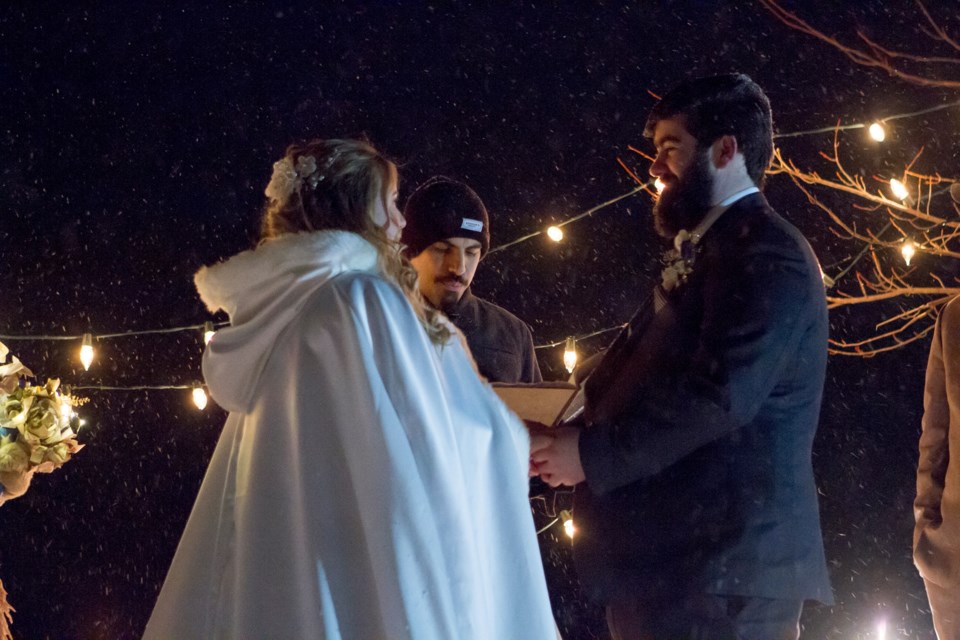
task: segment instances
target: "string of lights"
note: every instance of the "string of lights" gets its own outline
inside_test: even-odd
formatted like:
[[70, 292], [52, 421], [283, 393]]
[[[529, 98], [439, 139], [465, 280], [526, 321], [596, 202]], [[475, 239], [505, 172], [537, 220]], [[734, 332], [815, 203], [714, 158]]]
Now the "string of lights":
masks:
[[197, 385], [135, 385], [121, 386], [99, 385], [65, 384], [71, 391], [78, 390], [111, 391], [132, 391], [155, 390], [185, 390], [194, 389]]
[[203, 330], [205, 332], [211, 329], [215, 330], [229, 324], [228, 322], [215, 323], [208, 321], [203, 323], [178, 327], [138, 330], [111, 333], [68, 335], [0, 335], [0, 340], [15, 341], [59, 341], [82, 340], [84, 335], [91, 335], [98, 340], [156, 334], [166, 334], [179, 332]]
[[564, 531], [568, 537], [573, 538], [576, 530], [571, 510], [561, 510], [557, 516], [553, 518], [550, 522], [536, 531], [536, 535], [541, 535], [547, 531], [559, 522], [562, 522]]
[[[575, 532], [575, 527], [572, 514], [573, 500], [576, 488], [572, 487], [569, 488], [557, 488], [544, 493], [530, 496], [529, 501], [534, 512], [550, 518], [550, 522], [537, 530], [536, 534], [541, 535], [558, 523], [561, 523], [567, 536], [573, 539]], [[571, 506], [565, 509], [557, 509], [557, 503], [559, 499]]]
[[191, 398], [195, 406], [201, 411], [205, 409], [209, 399], [203, 384], [199, 383], [188, 385], [167, 384], [163, 385], [104, 385], [66, 384], [62, 386], [71, 393], [78, 391], [113, 392], [124, 391], [150, 391], [189, 390]]
[[[875, 200], [884, 205], [909, 211], [908, 207], [918, 207], [926, 200], [948, 193], [955, 204], [960, 204], [960, 182], [954, 182], [935, 190], [930, 190], [929, 194], [920, 194], [915, 200], [906, 185], [900, 180], [892, 177], [889, 181], [889, 189], [895, 200], [889, 200], [884, 196]], [[824, 282], [828, 288], [832, 287], [852, 269], [874, 246], [873, 241], [864, 245], [857, 255], [850, 258], [850, 263], [836, 275], [832, 277], [824, 274]], [[903, 237], [900, 243], [900, 252], [907, 266], [910, 266], [911, 261], [918, 251], [924, 251], [925, 247], [922, 243], [918, 244], [909, 237]], [[894, 225], [891, 219], [874, 235], [878, 239]], [[927, 229], [927, 234], [944, 226], [951, 220], [945, 218], [943, 221]]]
[[[15, 341], [72, 341], [81, 340], [80, 359], [86, 371], [92, 364], [94, 354], [92, 344], [93, 339], [99, 340], [141, 335], [160, 334], [167, 334], [186, 331], [203, 331], [205, 344], [209, 342], [216, 330], [230, 324], [226, 322], [215, 323], [208, 321], [200, 324], [178, 327], [98, 334], [94, 335], [89, 333], [63, 336], [53, 335], [0, 335], [0, 340]], [[569, 359], [569, 353], [574, 351], [574, 343], [624, 328], [622, 323], [585, 334], [567, 337], [563, 340], [534, 346], [537, 350], [566, 345], [565, 360]], [[87, 386], [71, 385], [75, 389], [84, 389], [104, 391], [121, 390], [152, 390], [175, 389], [191, 389], [197, 386], [171, 385], [102, 386], [104, 385]], [[575, 365], [576, 355], [569, 369]]]
[[[47, 334], [29, 335], [0, 335], [0, 340], [13, 341], [81, 341], [80, 358], [85, 370], [89, 370], [94, 358], [93, 341], [157, 334], [167, 334], [189, 331], [202, 331], [205, 343], [209, 341], [215, 331], [229, 322], [207, 323], [165, 328], [148, 329], [94, 334], [89, 332], [78, 335], [51, 335]], [[889, 115], [868, 123], [864, 122], [774, 134], [774, 138], [781, 139], [859, 129], [867, 129], [869, 136], [877, 142], [885, 141], [887, 133], [886, 124], [893, 121], [920, 116], [960, 106], [960, 99], [914, 111]], [[530, 233], [489, 250], [488, 255], [496, 253], [541, 235], [546, 235], [556, 243], [563, 240], [563, 227], [590, 216], [625, 199], [654, 188], [658, 191], [663, 188], [659, 180], [650, 180], [624, 193], [611, 198], [568, 219], [542, 230]], [[563, 340], [535, 346], [535, 349], [546, 349], [564, 345], [564, 365], [571, 372], [577, 363], [576, 342], [622, 328], [622, 323], [583, 335], [567, 337]], [[194, 400], [199, 404], [197, 390], [204, 394], [203, 406], [207, 396], [200, 385], [77, 386], [72, 388], [100, 391], [117, 391], [183, 389], [194, 389]], [[902, 203], [910, 199], [909, 189], [899, 180], [893, 177], [889, 182], [892, 195]], [[920, 247], [907, 238], [902, 242], [901, 251], [907, 264]], [[867, 252], [866, 247], [834, 278], [825, 277], [825, 281], [832, 285], [850, 270]], [[953, 195], [950, 185], [934, 192], [931, 196], [949, 191]]]
[[[578, 336], [574, 336], [575, 340], [580, 341], [613, 331], [623, 329], [626, 325], [626, 323], [622, 323], [586, 334]], [[533, 348], [538, 349], [552, 348], [566, 343], [569, 338], [566, 339], [546, 344], [537, 345]]]
[[563, 238], [563, 227], [591, 215], [622, 200], [637, 194], [653, 186], [655, 181], [651, 180], [649, 182], [639, 186], [626, 193], [616, 196], [558, 224], [549, 227], [545, 230], [537, 231], [523, 236], [514, 240], [490, 249], [487, 253], [488, 256], [494, 253], [536, 237], [545, 233], [549, 238], [555, 242], [560, 242]]
[[[863, 122], [844, 125], [835, 125], [791, 132], [774, 133], [774, 139], [784, 139], [859, 129], [867, 129], [870, 138], [878, 142], [883, 142], [887, 135], [887, 123], [901, 119], [917, 117], [952, 108], [960, 107], [960, 100], [958, 100], [914, 111], [889, 115], [870, 122]], [[626, 198], [654, 188], [659, 192], [663, 185], [657, 180], [650, 180], [625, 193], [610, 199], [580, 214], [545, 229], [532, 232], [489, 250], [487, 256], [544, 234], [555, 242], [561, 242], [564, 236], [562, 228]], [[891, 181], [891, 185], [895, 190], [896, 195], [896, 188]]]
[[885, 123], [901, 119], [910, 118], [960, 106], [959, 100], [911, 112], [896, 114], [877, 119], [868, 123], [856, 123], [845, 125], [839, 125], [792, 132], [774, 134], [774, 139], [780, 139], [814, 135], [866, 128], [870, 137], [877, 142], [883, 142], [886, 137]]
[[570, 336], [560, 341], [535, 346], [534, 349], [540, 349], [553, 348], [564, 344], [563, 363], [569, 374], [572, 373], [578, 363], [579, 355], [576, 346], [577, 342], [614, 331], [621, 330], [627, 325], [623, 323], [578, 336]]
[[[202, 331], [204, 344], [209, 343], [216, 330], [230, 323], [224, 322], [215, 323], [210, 320], [200, 324], [175, 327], [98, 334], [86, 333], [79, 335], [58, 336], [54, 335], [1, 335], [0, 340], [15, 341], [48, 341], [81, 340], [81, 345], [78, 356], [86, 372], [92, 364], [95, 356], [93, 344], [94, 338], [98, 340], [147, 335], [169, 334], [187, 331]], [[136, 391], [159, 390], [191, 390], [191, 397], [198, 409], [204, 410], [208, 403], [208, 397], [203, 385], [198, 383], [190, 385], [110, 385], [64, 384], [65, 389], [90, 391]]]
[[547, 531], [553, 526], [560, 520], [559, 515], [546, 525], [536, 531], [536, 535], [540, 535]]

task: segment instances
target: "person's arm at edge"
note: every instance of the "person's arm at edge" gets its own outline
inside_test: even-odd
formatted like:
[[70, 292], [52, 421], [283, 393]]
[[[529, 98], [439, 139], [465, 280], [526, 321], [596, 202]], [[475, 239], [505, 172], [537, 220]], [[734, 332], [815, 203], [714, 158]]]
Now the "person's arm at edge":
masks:
[[941, 503], [948, 460], [948, 434], [950, 414], [947, 390], [947, 376], [945, 356], [957, 355], [953, 349], [945, 349], [944, 339], [959, 329], [950, 314], [958, 309], [951, 310], [948, 305], [942, 311], [936, 323], [926, 371], [924, 395], [924, 412], [921, 423], [922, 429], [919, 441], [919, 457], [917, 475], [917, 493], [914, 503], [914, 513], [916, 524], [914, 535], [914, 549], [924, 528], [941, 521]]

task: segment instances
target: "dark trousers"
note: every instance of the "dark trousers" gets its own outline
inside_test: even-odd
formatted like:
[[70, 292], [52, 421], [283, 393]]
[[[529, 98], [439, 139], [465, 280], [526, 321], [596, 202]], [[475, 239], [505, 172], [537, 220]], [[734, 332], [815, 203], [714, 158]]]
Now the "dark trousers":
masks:
[[607, 609], [607, 620], [613, 640], [796, 640], [799, 636], [799, 619], [803, 603], [799, 600], [787, 600], [706, 594], [696, 594], [668, 601], [644, 599], [610, 605]]

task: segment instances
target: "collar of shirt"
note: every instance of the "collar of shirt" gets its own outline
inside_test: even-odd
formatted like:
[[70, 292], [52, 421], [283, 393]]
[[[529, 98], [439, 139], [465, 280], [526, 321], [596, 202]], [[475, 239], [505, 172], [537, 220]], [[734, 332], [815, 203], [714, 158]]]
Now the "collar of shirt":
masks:
[[751, 186], [735, 193], [719, 202], [717, 206], [729, 206], [746, 196], [755, 193], [759, 193], [759, 188], [755, 186]]

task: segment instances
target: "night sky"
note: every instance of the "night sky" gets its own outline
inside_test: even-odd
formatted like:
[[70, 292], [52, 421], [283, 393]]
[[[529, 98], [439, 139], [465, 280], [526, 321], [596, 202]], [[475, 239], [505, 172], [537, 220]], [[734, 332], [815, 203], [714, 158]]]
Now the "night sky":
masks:
[[[650, 150], [640, 133], [654, 98], [685, 77], [737, 70], [750, 74], [771, 97], [777, 131], [785, 132], [921, 109], [956, 97], [934, 89], [915, 88], [851, 63], [841, 54], [784, 26], [756, 3], [689, 1], [657, 3], [482, 3], [216, 3], [97, 3], [97, 9], [54, 9], [54, 3], [6, 2], [0, 10], [0, 334], [78, 335], [194, 325], [210, 318], [191, 285], [195, 270], [253, 245], [272, 162], [296, 139], [365, 136], [401, 166], [401, 203], [419, 182], [440, 173], [471, 183], [490, 209], [493, 247], [572, 216], [635, 186], [615, 161], [620, 156], [645, 177], [647, 164], [627, 146]], [[199, 413], [185, 391], [90, 391], [81, 440], [88, 446], [58, 473], [37, 478], [29, 494], [0, 510], [0, 575], [16, 608], [13, 630], [17, 638], [135, 638], [142, 633], [226, 415], [214, 405]], [[815, 457], [824, 532], [837, 606], [807, 606], [802, 638], [876, 638], [876, 620], [887, 618], [891, 637], [932, 638], [925, 596], [910, 557], [913, 498], [927, 340], [873, 359], [831, 358]], [[651, 228], [649, 197], [636, 196], [568, 227], [560, 246], [539, 237], [491, 256], [481, 265], [473, 289], [530, 322], [538, 344], [623, 323], [658, 278], [660, 245]], [[5, 341], [36, 373], [79, 385], [189, 384], [200, 380], [201, 335], [188, 332], [100, 341], [97, 360], [88, 373], [76, 361], [77, 342]], [[867, 175], [897, 175], [923, 144], [922, 169], [955, 174], [949, 141], [958, 113], [949, 111], [902, 123], [881, 148], [852, 133], [841, 147], [852, 165]], [[923, 41], [912, 1], [869, 0], [858, 7], [814, 11], [800, 2], [786, 3], [826, 30], [853, 43], [858, 27], [894, 47]], [[554, 527], [543, 543], [560, 627], [568, 639], [605, 637], [599, 610], [580, 601], [569, 565], [569, 541]], [[773, 176], [765, 192], [774, 207], [806, 233], [828, 272], [857, 249], [831, 236], [823, 216], [783, 177]], [[886, 307], [850, 310], [831, 316], [834, 337], [858, 337], [901, 302]], [[798, 164], [830, 172], [815, 155], [832, 147], [830, 135], [784, 141], [782, 147]], [[538, 351], [545, 378], [563, 378], [560, 349]], [[955, 15], [930, 3], [952, 33], [960, 33]], [[581, 342], [586, 355], [604, 346], [610, 335]]]

